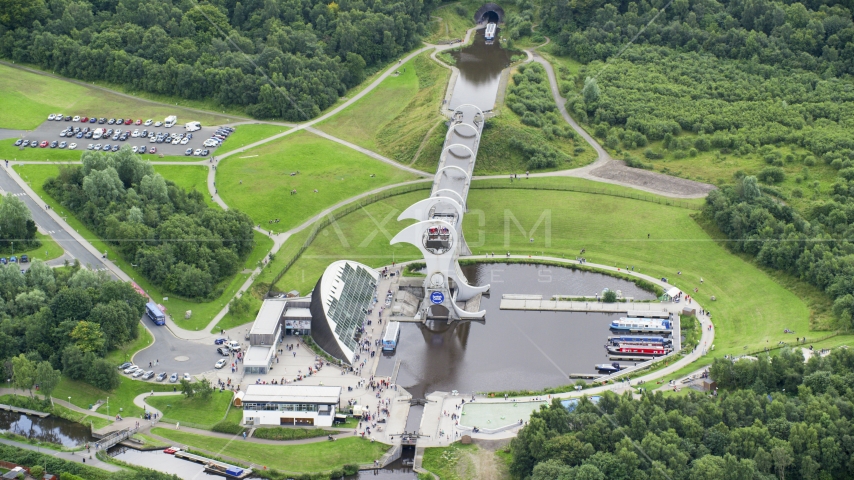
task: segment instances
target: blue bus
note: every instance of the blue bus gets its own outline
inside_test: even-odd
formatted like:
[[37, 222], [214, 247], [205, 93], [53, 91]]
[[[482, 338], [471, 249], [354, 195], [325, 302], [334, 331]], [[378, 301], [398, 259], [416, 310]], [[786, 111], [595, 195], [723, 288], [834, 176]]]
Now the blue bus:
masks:
[[392, 351], [396, 349], [397, 343], [399, 339], [400, 331], [400, 323], [393, 321], [388, 323], [385, 334], [382, 341], [382, 351]]
[[157, 325], [165, 325], [165, 316], [155, 302], [148, 302], [146, 305], [146, 315]]

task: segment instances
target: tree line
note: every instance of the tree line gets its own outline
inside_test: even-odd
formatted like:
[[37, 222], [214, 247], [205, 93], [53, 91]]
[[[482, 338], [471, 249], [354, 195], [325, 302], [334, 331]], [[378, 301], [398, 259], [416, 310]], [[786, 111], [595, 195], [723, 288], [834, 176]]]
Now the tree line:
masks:
[[53, 269], [40, 260], [35, 260], [23, 275], [16, 266], [0, 266], [0, 342], [5, 346], [0, 354], [7, 373], [17, 388], [30, 391], [38, 384], [40, 392], [48, 396], [59, 380], [57, 369], [71, 379], [84, 381], [107, 391], [118, 386], [119, 376], [115, 366], [103, 358], [107, 352], [138, 337], [138, 326], [147, 301], [128, 283], [112, 280], [104, 271], [96, 272], [81, 268], [78, 262], [65, 268]]
[[16, 251], [15, 243], [18, 245], [18, 250], [25, 249], [32, 249], [38, 247], [40, 243], [36, 238], [37, 227], [31, 216], [30, 211], [22, 201], [8, 192], [5, 197], [0, 195], [0, 253]]
[[630, 394], [618, 396], [609, 391], [592, 401], [586, 397], [566, 407], [557, 399], [531, 416], [530, 420], [511, 444], [512, 457], [511, 472], [518, 477], [536, 480], [641, 480], [660, 478], [702, 480], [809, 480], [849, 478], [854, 468], [854, 390], [854, 353], [847, 349], [838, 349], [826, 358], [814, 356], [805, 364], [800, 350], [786, 350], [771, 360], [766, 354], [757, 360], [716, 359], [710, 372], [719, 385], [714, 395], [691, 394], [665, 398], [661, 392], [643, 393], [640, 400], [633, 400]]
[[[825, 5], [821, 2], [789, 3], [773, 0], [736, 0], [719, 2], [703, 0], [676, 0], [665, 10], [663, 1], [619, 2], [567, 2], [560, 0], [543, 3], [543, 28], [553, 35], [558, 51], [586, 64], [576, 77], [560, 86], [565, 93], [581, 89], [583, 95], [569, 95], [568, 110], [579, 120], [589, 123], [609, 148], [641, 149], [651, 142], [666, 140], [665, 147], [678, 159], [712, 149], [744, 155], [755, 152], [760, 146], [786, 143], [800, 146], [828, 164], [854, 162], [854, 141], [848, 131], [854, 118], [854, 90], [849, 77], [854, 71], [854, 30], [850, 4]], [[650, 150], [646, 157], [659, 159], [663, 152]], [[697, 135], [679, 137], [683, 131]]]
[[730, 240], [726, 245], [734, 251], [750, 254], [762, 265], [788, 272], [823, 290], [834, 300], [833, 313], [843, 321], [847, 329], [854, 323], [854, 257], [850, 254], [854, 246], [850, 240], [854, 234], [854, 202], [850, 201], [854, 193], [854, 168], [841, 169], [832, 189], [832, 200], [811, 205], [803, 215], [791, 207], [762, 192], [756, 177], [748, 176], [736, 184], [712, 191], [707, 198], [704, 212]]
[[142, 91], [194, 99], [212, 99], [222, 105], [242, 107], [252, 116], [302, 121], [314, 117], [363, 80], [370, 71], [418, 45], [434, 2], [389, 0], [328, 2], [317, 0], [213, 0], [199, 3], [187, 0], [23, 0], [8, 3], [0, 14], [0, 56], [19, 63], [30, 63], [62, 75], [87, 81], [101, 80]]
[[82, 166], [61, 167], [58, 177], [49, 178], [44, 185], [45, 191], [74, 213], [89, 228], [116, 248], [123, 257], [138, 266], [138, 271], [154, 284], [169, 292], [191, 299], [213, 299], [222, 292], [218, 283], [236, 273], [254, 247], [253, 222], [246, 214], [232, 208], [225, 211], [207, 206], [202, 193], [196, 191], [188, 192], [154, 172], [150, 163], [125, 148], [115, 153], [87, 152], [82, 155]]

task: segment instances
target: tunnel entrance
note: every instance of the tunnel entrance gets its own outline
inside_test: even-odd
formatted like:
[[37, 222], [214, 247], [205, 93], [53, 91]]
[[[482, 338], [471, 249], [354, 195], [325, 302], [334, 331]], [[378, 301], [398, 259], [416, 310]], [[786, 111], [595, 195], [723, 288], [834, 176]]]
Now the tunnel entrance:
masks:
[[487, 3], [480, 7], [474, 15], [474, 21], [479, 24], [492, 23], [502, 23], [505, 15], [502, 7], [494, 3]]

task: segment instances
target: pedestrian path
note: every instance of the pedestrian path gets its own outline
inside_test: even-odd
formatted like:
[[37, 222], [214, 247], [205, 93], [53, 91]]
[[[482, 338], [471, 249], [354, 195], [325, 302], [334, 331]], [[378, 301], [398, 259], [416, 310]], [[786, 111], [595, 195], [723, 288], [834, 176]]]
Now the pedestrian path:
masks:
[[118, 472], [123, 470], [121, 467], [101, 461], [96, 457], [94, 453], [82, 450], [74, 452], [66, 452], [53, 450], [48, 448], [21, 442], [0, 438], [0, 443], [31, 451], [37, 452], [72, 462], [79, 463], [111, 472]]

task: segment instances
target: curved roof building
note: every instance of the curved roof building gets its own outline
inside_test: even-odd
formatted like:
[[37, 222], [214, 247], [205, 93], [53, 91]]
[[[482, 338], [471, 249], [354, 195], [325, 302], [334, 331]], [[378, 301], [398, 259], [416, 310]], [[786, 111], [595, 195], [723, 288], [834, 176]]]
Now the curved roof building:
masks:
[[334, 262], [328, 266], [317, 283], [312, 294], [310, 310], [312, 319], [311, 328], [313, 340], [328, 354], [351, 365], [358, 346], [362, 325], [372, 301], [375, 296], [379, 275], [374, 269], [357, 262], [342, 260]]

